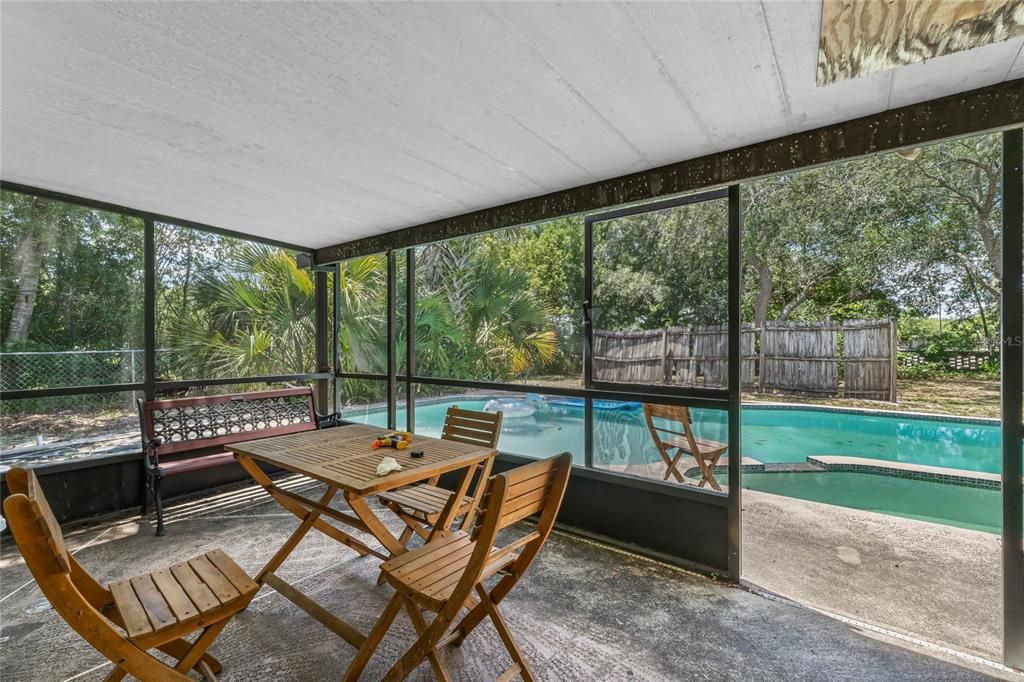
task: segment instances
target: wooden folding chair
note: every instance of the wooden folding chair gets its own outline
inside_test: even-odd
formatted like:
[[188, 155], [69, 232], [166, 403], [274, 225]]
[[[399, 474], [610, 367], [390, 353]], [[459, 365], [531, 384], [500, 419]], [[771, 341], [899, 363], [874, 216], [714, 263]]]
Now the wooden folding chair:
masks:
[[[377, 498], [405, 522], [406, 526], [399, 539], [403, 546], [407, 545], [414, 532], [425, 539], [429, 539], [437, 522], [453, 493], [437, 486], [438, 481], [436, 477], [425, 483], [381, 494]], [[502, 412], [492, 413], [465, 410], [453, 406], [448, 408], [441, 438], [448, 440], [494, 448], [500, 435], [502, 420]], [[480, 496], [488, 480], [493, 463], [493, 457], [478, 466], [475, 482], [471, 492], [460, 501], [454, 518], [462, 516], [461, 528], [468, 527], [479, 503]]]
[[[708, 485], [720, 492], [721, 488], [714, 476], [714, 469], [719, 459], [729, 449], [727, 444], [715, 441], [698, 439], [694, 434], [689, 408], [684, 406], [644, 404], [644, 411], [647, 425], [659, 453], [666, 465], [666, 470], [662, 480], [668, 480], [671, 475], [682, 484], [685, 479], [678, 469], [678, 464], [685, 453], [693, 457], [702, 473], [702, 479], [697, 487]], [[678, 424], [681, 431], [657, 425], [653, 418], [661, 418], [674, 425]], [[674, 448], [675, 454], [670, 453]]]
[[[215, 550], [161, 570], [112, 583], [107, 589], [97, 582], [67, 550], [59, 526], [32, 471], [14, 467], [5, 474], [11, 492], [2, 505], [15, 540], [35, 580], [52, 606], [74, 630], [116, 666], [106, 679], [114, 682], [129, 674], [144, 681], [189, 680], [187, 674], [192, 668], [209, 680], [214, 680], [222, 665], [206, 651], [234, 614], [246, 608], [260, 587], [221, 550]], [[149, 653], [154, 647], [178, 661], [172, 667]], [[197, 630], [201, 633], [191, 642], [183, 637]]]
[[[391, 559], [383, 564], [382, 573], [396, 592], [354, 658], [343, 679], [357, 680], [400, 609], [406, 609], [419, 636], [416, 642], [394, 665], [383, 679], [390, 682], [404, 679], [427, 658], [439, 680], [450, 678], [439, 656], [440, 647], [460, 644], [485, 617], [490, 618], [514, 663], [499, 679], [508, 681], [518, 674], [528, 681], [535, 679], [498, 607], [534, 560], [550, 533], [561, 505], [573, 460], [568, 452], [494, 476], [488, 484], [481, 505], [481, 510], [469, 534], [459, 531]], [[539, 512], [539, 519], [533, 531], [500, 548], [493, 545], [500, 530]], [[450, 628], [464, 607], [469, 611], [455, 627]], [[485, 581], [498, 574], [502, 575], [490, 590]], [[428, 625], [423, 610], [437, 614]]]

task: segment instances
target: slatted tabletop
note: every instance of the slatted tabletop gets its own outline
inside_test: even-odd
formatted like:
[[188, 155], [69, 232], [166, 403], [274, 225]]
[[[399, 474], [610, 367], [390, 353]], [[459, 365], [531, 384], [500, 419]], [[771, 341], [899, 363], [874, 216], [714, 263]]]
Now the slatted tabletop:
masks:
[[[352, 494], [363, 496], [395, 488], [465, 467], [495, 453], [493, 448], [416, 435], [408, 449], [400, 450], [389, 448], [372, 449], [372, 440], [388, 431], [379, 427], [356, 424], [238, 443], [227, 446], [237, 456], [244, 456], [336, 486]], [[383, 476], [377, 476], [376, 469], [384, 457], [392, 457], [400, 463], [402, 470]], [[421, 450], [425, 454], [420, 458], [411, 458], [412, 450]]]

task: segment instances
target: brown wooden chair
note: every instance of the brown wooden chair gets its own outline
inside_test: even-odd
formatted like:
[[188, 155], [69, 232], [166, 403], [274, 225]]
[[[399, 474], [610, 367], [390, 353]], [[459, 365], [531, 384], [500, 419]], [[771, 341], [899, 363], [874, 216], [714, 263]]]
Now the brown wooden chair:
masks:
[[[659, 453], [666, 465], [666, 470], [662, 480], [668, 480], [671, 475], [682, 484], [685, 479], [678, 469], [678, 464], [685, 453], [691, 455], [702, 472], [702, 478], [697, 487], [708, 485], [720, 492], [721, 488], [714, 476], [714, 469], [720, 458], [728, 449], [728, 444], [695, 438], [689, 408], [684, 406], [644, 404], [644, 411], [647, 425]], [[654, 418], [664, 419], [674, 426], [678, 424], [679, 431], [669, 427], [660, 426], [654, 422]]]
[[[15, 540], [35, 580], [52, 606], [78, 634], [116, 665], [107, 680], [119, 680], [128, 674], [145, 681], [186, 680], [192, 668], [211, 681], [221, 669], [219, 661], [205, 652], [234, 614], [246, 608], [260, 587], [220, 549], [160, 570], [116, 582], [104, 589], [67, 550], [60, 528], [31, 470], [15, 468], [5, 474], [11, 492], [2, 505]], [[170, 665], [148, 653], [155, 647], [177, 661], [177, 666]], [[201, 632], [193, 642], [183, 638], [197, 630]]]
[[[453, 492], [437, 486], [438, 481], [436, 477], [425, 483], [380, 494], [378, 499], [407, 523], [399, 539], [402, 545], [406, 545], [414, 532], [428, 540]], [[465, 410], [453, 406], [448, 408], [441, 438], [448, 440], [494, 448], [500, 435], [502, 420], [502, 412], [493, 413]], [[460, 527], [467, 528], [479, 504], [480, 496], [489, 477], [494, 458], [490, 458], [478, 467], [474, 484], [470, 492], [460, 501], [455, 517], [463, 516]]]
[[[345, 680], [357, 680], [400, 609], [405, 607], [419, 636], [415, 643], [391, 668], [384, 679], [390, 681], [404, 679], [427, 658], [439, 680], [449, 679], [438, 653], [442, 646], [460, 644], [486, 616], [491, 619], [514, 663], [499, 679], [508, 680], [519, 674], [527, 681], [535, 679], [498, 607], [535, 559], [550, 533], [561, 505], [571, 469], [572, 458], [569, 452], [493, 476], [489, 481], [471, 533], [458, 531], [391, 559], [383, 564], [382, 573], [396, 592], [359, 650], [344, 676]], [[501, 548], [493, 546], [499, 531], [534, 514], [540, 514], [535, 529]], [[485, 581], [498, 574], [502, 576], [491, 589], [486, 588]], [[469, 611], [455, 627], [450, 628], [464, 607]], [[428, 626], [423, 610], [437, 614]]]

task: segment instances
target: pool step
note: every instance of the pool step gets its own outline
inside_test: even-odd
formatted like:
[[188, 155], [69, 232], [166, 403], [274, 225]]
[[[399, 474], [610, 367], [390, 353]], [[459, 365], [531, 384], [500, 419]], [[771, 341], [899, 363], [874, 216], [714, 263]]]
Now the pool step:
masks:
[[802, 473], [819, 473], [826, 470], [822, 466], [808, 461], [809, 462], [777, 463], [764, 465], [762, 471], [765, 473], [793, 473], [797, 472]]
[[1001, 489], [1001, 476], [994, 473], [972, 471], [903, 462], [887, 461], [861, 457], [820, 455], [807, 457], [807, 462], [818, 466], [820, 470], [831, 472], [847, 472], [872, 474], [917, 480], [922, 480], [984, 489], [997, 490]]

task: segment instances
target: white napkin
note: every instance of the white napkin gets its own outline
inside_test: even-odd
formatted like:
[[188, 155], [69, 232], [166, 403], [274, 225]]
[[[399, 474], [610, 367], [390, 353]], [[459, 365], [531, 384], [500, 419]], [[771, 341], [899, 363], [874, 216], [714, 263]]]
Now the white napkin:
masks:
[[396, 471], [402, 470], [402, 468], [399, 462], [392, 457], [384, 457], [379, 464], [376, 470], [376, 474], [379, 476], [384, 476]]

